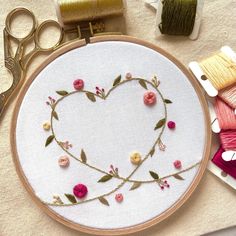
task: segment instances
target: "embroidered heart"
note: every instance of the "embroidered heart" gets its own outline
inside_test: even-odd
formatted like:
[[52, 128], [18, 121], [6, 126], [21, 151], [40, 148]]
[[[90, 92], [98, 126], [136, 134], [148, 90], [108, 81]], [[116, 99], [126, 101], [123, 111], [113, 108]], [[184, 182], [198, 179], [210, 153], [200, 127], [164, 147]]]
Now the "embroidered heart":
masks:
[[[164, 99], [158, 88], [159, 83], [155, 77], [152, 82], [139, 78], [135, 78], [127, 79], [122, 81], [120, 76], [115, 79], [112, 88], [107, 91], [96, 86], [96, 93], [89, 91], [80, 89], [76, 91], [70, 92], [63, 90], [56, 92], [62, 97], [56, 100], [50, 97], [47, 103], [51, 105], [52, 109], [51, 117], [52, 135], [48, 138], [46, 146], [54, 139], [67, 154], [85, 164], [90, 163], [87, 159], [91, 159], [92, 162], [98, 164], [102, 163], [104, 172], [111, 163], [118, 158], [117, 149], [124, 149], [123, 154], [121, 150], [122, 161], [128, 160], [129, 154], [134, 151], [141, 151], [143, 159], [152, 149], [153, 155], [157, 142], [162, 150], [165, 148], [160, 139], [165, 126], [166, 118], [166, 103], [171, 102]], [[143, 144], [143, 137], [150, 142], [148, 146]], [[81, 149], [86, 155], [86, 162], [81, 156]], [[73, 109], [68, 108], [72, 103]], [[148, 91], [149, 86], [153, 91]], [[134, 167], [130, 165], [130, 171]], [[112, 158], [107, 158], [107, 156], [112, 156]], [[155, 104], [156, 100], [157, 95], [157, 104]], [[115, 165], [119, 164], [115, 161]], [[97, 168], [101, 169], [101, 165]], [[89, 158], [90, 154], [93, 157]]]
[[[65, 153], [80, 163], [102, 174], [100, 179], [96, 182], [106, 182], [113, 178], [121, 179], [123, 182], [108, 194], [95, 198], [105, 205], [109, 205], [107, 201], [104, 197], [114, 192], [127, 182], [133, 182], [131, 190], [138, 188], [142, 182], [157, 182], [162, 189], [169, 186], [168, 182], [161, 179], [156, 172], [148, 171], [153, 180], [143, 181], [132, 180], [131, 177], [148, 158], [153, 156], [158, 145], [160, 150], [165, 151], [165, 145], [160, 141], [166, 125], [167, 117], [167, 109], [166, 104], [173, 103], [169, 100], [164, 98], [159, 89], [159, 82], [155, 76], [151, 81], [140, 78], [133, 78], [128, 73], [124, 81], [120, 75], [115, 79], [111, 88], [106, 92], [104, 88], [96, 87], [95, 92], [84, 90], [84, 82], [80, 80], [75, 81], [73, 85], [76, 91], [68, 92], [64, 90], [56, 91], [61, 97], [57, 100], [51, 97], [46, 103], [51, 107], [51, 130], [52, 134], [46, 140], [45, 146], [51, 144], [54, 140]], [[117, 166], [122, 155], [122, 161], [126, 162], [126, 167], [127, 175], [120, 174]], [[78, 204], [73, 195], [64, 194], [72, 204]], [[181, 181], [183, 178], [177, 174], [173, 176]], [[127, 156], [131, 159], [127, 162]], [[111, 167], [107, 171], [107, 165]], [[130, 151], [134, 153], [129, 156]], [[114, 163], [117, 165], [111, 165], [109, 163]], [[99, 129], [101, 125], [104, 129]], [[136, 151], [141, 149], [141, 153]], [[145, 139], [146, 145], [143, 145]], [[118, 157], [115, 153], [119, 153]], [[72, 103], [72, 110], [70, 107]], [[151, 133], [150, 137], [147, 135]]]

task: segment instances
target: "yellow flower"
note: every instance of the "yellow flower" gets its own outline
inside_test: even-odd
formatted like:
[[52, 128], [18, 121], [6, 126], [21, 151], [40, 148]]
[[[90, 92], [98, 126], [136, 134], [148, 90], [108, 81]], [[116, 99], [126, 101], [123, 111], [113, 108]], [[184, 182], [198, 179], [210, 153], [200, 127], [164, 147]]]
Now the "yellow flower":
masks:
[[136, 152], [132, 152], [134, 153], [131, 153], [130, 158], [131, 163], [137, 165], [139, 165], [141, 162], [141, 157], [140, 153]]
[[45, 131], [49, 131], [51, 127], [50, 123], [47, 122], [43, 124], [43, 128]]

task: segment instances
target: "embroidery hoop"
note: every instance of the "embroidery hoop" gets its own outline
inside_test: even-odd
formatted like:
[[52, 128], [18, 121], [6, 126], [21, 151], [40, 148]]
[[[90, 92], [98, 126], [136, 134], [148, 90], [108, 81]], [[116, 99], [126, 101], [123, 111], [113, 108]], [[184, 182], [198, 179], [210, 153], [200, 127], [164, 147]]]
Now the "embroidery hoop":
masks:
[[118, 235], [136, 232], [150, 227], [158, 223], [174, 213], [180, 206], [182, 206], [191, 195], [196, 188], [202, 178], [207, 165], [210, 153], [211, 135], [210, 120], [206, 101], [200, 87], [185, 67], [176, 59], [162, 49], [150, 43], [128, 36], [101, 36], [90, 39], [92, 44], [99, 42], [116, 41], [128, 42], [144, 46], [161, 54], [175, 64], [185, 75], [191, 83], [197, 94], [204, 113], [205, 125], [205, 139], [204, 154], [196, 175], [195, 175], [194, 179], [186, 191], [178, 201], [177, 201], [163, 213], [152, 219], [134, 226], [130, 227], [115, 229], [102, 229], [84, 226], [75, 223], [61, 216], [40, 201], [38, 197], [35, 194], [33, 189], [29, 183], [20, 163], [16, 146], [16, 140], [15, 133], [18, 114], [24, 97], [31, 84], [40, 72], [55, 59], [61, 55], [71, 50], [81, 47], [86, 46], [85, 40], [81, 40], [69, 43], [63, 47], [62, 47], [49, 56], [47, 60], [39, 66], [27, 81], [19, 95], [14, 112], [11, 127], [11, 143], [13, 158], [17, 172], [24, 186], [38, 206], [44, 210], [51, 217], [61, 223], [69, 227], [86, 233], [104, 235]]

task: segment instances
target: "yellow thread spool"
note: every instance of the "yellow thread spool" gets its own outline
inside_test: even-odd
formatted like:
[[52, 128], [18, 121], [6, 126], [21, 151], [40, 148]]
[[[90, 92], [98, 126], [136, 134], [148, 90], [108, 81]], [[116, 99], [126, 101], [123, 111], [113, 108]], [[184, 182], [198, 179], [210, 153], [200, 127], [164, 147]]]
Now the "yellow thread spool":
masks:
[[123, 0], [59, 0], [56, 2], [57, 6], [57, 14], [60, 21], [64, 24], [70, 24], [82, 21], [87, 21], [110, 16], [118, 16], [123, 15], [124, 8], [123, 4]]
[[208, 58], [199, 63], [200, 66], [206, 76], [212, 84], [218, 91], [227, 87], [235, 83], [236, 83], [236, 63], [229, 57], [228, 57], [225, 53], [221, 52]]

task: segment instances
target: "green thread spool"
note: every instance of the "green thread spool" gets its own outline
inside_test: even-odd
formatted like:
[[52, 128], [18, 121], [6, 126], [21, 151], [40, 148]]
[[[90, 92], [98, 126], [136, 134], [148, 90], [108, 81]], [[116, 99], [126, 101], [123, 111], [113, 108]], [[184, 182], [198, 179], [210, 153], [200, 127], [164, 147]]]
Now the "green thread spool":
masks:
[[172, 35], [178, 35], [189, 36], [192, 32], [194, 27], [196, 15], [198, 1], [196, 0], [164, 0], [162, 1], [163, 7], [161, 17], [161, 22], [159, 25], [160, 32], [163, 34]]

